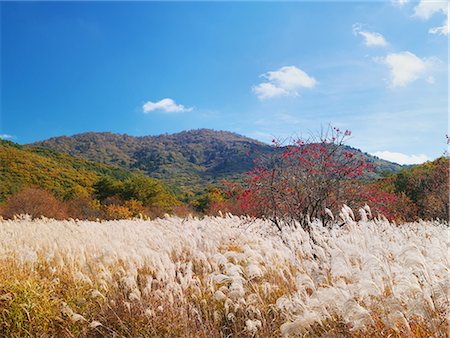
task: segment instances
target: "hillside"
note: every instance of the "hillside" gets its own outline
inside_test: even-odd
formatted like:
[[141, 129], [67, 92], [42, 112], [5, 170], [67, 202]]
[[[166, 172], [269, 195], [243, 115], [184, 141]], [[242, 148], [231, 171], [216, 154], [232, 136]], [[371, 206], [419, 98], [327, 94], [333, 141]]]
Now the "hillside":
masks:
[[418, 218], [423, 219], [433, 219], [438, 218], [444, 220], [449, 220], [450, 215], [449, 202], [449, 178], [450, 158], [445, 155], [432, 161], [411, 167], [405, 167], [400, 171], [385, 180], [385, 184], [390, 187], [397, 193], [405, 194], [416, 206]]
[[[172, 185], [193, 187], [216, 182], [224, 178], [236, 178], [254, 167], [254, 160], [262, 155], [268, 155], [275, 150], [269, 145], [241, 135], [229, 132], [204, 129], [199, 129], [168, 135], [135, 137], [124, 134], [102, 133], [84, 133], [71, 136], [61, 136], [28, 145], [34, 147], [38, 146], [52, 149], [75, 156], [104, 163], [117, 165], [127, 169], [138, 168], [152, 177], [164, 180]], [[356, 149], [348, 147], [348, 149], [369, 161], [374, 163], [377, 173], [388, 171], [396, 172], [401, 169], [401, 165], [382, 160]]]
[[3, 201], [8, 196], [26, 186], [38, 186], [44, 189], [51, 191], [57, 196], [61, 198], [68, 198], [75, 194], [80, 195], [93, 192], [93, 186], [99, 179], [103, 177], [122, 180], [126, 178], [141, 176], [122, 168], [94, 162], [64, 154], [50, 149], [25, 147], [9, 141], [0, 140], [0, 201]]

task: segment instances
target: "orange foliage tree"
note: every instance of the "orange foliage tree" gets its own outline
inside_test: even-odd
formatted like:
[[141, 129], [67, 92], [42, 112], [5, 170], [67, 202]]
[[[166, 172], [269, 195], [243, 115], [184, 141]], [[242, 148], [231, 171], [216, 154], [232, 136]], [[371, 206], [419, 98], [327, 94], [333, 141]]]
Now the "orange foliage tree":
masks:
[[50, 218], [60, 219], [64, 219], [68, 217], [66, 205], [59, 201], [49, 192], [39, 188], [26, 188], [9, 197], [2, 209], [2, 216], [6, 218], [12, 218], [16, 215], [27, 214], [35, 218], [43, 216]]

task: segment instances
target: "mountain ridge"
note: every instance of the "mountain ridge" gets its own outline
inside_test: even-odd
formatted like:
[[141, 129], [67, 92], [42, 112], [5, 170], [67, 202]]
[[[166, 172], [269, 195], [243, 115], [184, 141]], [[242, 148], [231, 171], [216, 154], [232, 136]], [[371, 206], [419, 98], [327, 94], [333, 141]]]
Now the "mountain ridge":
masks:
[[[195, 129], [169, 134], [138, 136], [108, 132], [86, 132], [68, 136], [55, 137], [26, 145], [28, 147], [42, 147], [51, 149], [74, 156], [102, 163], [115, 165], [130, 170], [137, 169], [149, 176], [163, 180], [170, 184], [181, 187], [203, 186], [216, 183], [222, 179], [236, 179], [254, 167], [255, 159], [262, 155], [269, 155], [275, 150], [272, 146], [257, 140], [232, 132], [207, 129]], [[349, 150], [375, 164], [377, 174], [387, 171], [395, 172], [401, 169], [401, 165], [380, 159], [350, 146], [344, 146]]]

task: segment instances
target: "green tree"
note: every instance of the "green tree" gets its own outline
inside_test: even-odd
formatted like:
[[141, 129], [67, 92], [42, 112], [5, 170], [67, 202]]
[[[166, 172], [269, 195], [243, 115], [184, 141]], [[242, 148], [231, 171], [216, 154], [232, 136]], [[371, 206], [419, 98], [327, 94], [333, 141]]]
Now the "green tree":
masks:
[[123, 189], [121, 195], [123, 199], [128, 200], [134, 199], [142, 202], [145, 207], [159, 207], [169, 211], [174, 206], [179, 204], [176, 198], [169, 192], [166, 189], [160, 182], [148, 177], [139, 175], [135, 175], [127, 179], [123, 182]]
[[123, 188], [123, 183], [118, 180], [112, 178], [108, 176], [103, 176], [94, 184], [93, 188], [96, 196], [100, 201], [104, 201], [106, 198], [117, 195], [121, 195]]

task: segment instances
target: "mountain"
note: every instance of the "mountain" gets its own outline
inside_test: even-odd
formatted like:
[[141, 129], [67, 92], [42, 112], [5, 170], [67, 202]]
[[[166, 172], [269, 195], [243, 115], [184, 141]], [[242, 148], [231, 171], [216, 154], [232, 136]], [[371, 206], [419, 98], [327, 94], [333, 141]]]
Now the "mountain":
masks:
[[[4, 200], [10, 195], [24, 187], [33, 186], [37, 186], [53, 192], [58, 198], [69, 198], [75, 195], [80, 195], [93, 192], [93, 185], [98, 182], [101, 178], [109, 178], [113, 180], [131, 178], [138, 180], [142, 175], [131, 172], [123, 168], [100, 163], [96, 163], [88, 160], [61, 153], [51, 149], [38, 147], [28, 147], [22, 146], [10, 141], [0, 140], [0, 202]], [[163, 192], [167, 191], [160, 182], [153, 180], [156, 187]]]
[[[68, 136], [55, 137], [47, 140], [30, 144], [29, 147], [43, 147], [90, 160], [120, 166], [127, 169], [139, 169], [149, 176], [163, 180], [175, 187], [198, 187], [219, 181], [224, 178], [233, 179], [252, 169], [256, 158], [269, 155], [275, 150], [268, 144], [231, 132], [200, 129], [171, 134], [165, 134], [157, 136], [150, 136], [136, 137], [123, 134], [115, 134], [107, 132], [99, 133], [91, 132]], [[382, 160], [354, 148], [347, 147], [347, 149], [375, 164], [377, 174], [388, 170], [395, 172], [401, 169], [401, 165]]]
[[253, 167], [253, 162], [258, 153], [270, 153], [273, 149], [264, 143], [233, 133], [201, 129], [166, 135], [137, 137], [108, 133], [84, 133], [68, 137], [62, 136], [31, 144], [31, 148], [37, 146], [52, 149], [75, 156], [104, 163], [117, 165], [129, 169], [138, 169], [152, 177], [165, 180], [175, 186], [199, 187], [219, 180], [223, 178], [236, 178]]

